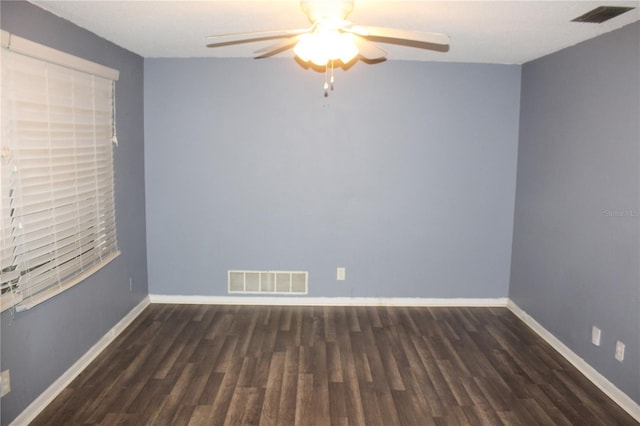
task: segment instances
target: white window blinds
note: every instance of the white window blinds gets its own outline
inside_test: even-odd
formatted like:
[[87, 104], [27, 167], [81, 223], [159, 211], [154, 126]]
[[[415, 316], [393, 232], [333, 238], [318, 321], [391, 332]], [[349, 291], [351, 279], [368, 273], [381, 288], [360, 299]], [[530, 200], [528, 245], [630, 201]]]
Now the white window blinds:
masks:
[[52, 63], [3, 48], [2, 55], [2, 131], [0, 173], [1, 177], [0, 218], [0, 287], [2, 294], [2, 308], [15, 305], [18, 310], [27, 309], [55, 295], [86, 278], [118, 255], [115, 218], [112, 139], [114, 135], [114, 80]]

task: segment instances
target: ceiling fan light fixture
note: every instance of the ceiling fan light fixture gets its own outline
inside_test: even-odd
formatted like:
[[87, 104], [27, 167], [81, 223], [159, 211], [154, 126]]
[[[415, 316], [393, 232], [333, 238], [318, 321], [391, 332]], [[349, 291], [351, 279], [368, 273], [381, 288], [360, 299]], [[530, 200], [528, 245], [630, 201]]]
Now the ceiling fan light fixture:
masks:
[[387, 52], [371, 43], [375, 41], [443, 52], [449, 51], [449, 38], [444, 34], [385, 27], [355, 25], [346, 19], [353, 9], [354, 0], [300, 0], [300, 6], [312, 25], [308, 28], [215, 35], [208, 38], [212, 41], [207, 47], [219, 47], [275, 39], [285, 39], [257, 50], [255, 59], [267, 58], [292, 48], [296, 56], [300, 61], [313, 64], [317, 67], [324, 67], [325, 75], [325, 97], [329, 88], [333, 90], [335, 66], [348, 65], [358, 58], [368, 63], [376, 63], [386, 60]]
[[300, 39], [294, 48], [294, 52], [303, 62], [311, 62], [318, 66], [325, 66], [330, 61], [335, 61], [340, 60], [344, 65], [350, 62], [357, 56], [359, 52], [354, 42], [353, 35], [348, 33], [343, 33], [336, 31], [318, 32], [300, 35]]

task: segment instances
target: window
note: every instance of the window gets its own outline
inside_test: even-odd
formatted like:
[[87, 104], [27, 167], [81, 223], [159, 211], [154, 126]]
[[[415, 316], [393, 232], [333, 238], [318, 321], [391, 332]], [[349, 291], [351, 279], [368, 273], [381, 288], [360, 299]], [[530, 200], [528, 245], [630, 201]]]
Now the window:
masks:
[[18, 310], [28, 309], [76, 284], [105, 265], [119, 254], [116, 237], [114, 196], [113, 145], [115, 138], [114, 113], [114, 83], [118, 76], [116, 71], [2, 32], [2, 133], [0, 157], [0, 288], [2, 296], [2, 309], [13, 306]]

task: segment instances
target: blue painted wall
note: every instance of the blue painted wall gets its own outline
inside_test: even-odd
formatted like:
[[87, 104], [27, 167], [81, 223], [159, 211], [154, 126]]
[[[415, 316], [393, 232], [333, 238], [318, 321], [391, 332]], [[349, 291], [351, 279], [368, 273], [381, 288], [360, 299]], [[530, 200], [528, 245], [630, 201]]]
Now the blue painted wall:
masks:
[[[616, 31], [529, 63], [523, 65], [517, 192], [510, 297], [571, 349], [632, 398], [640, 403], [640, 129], [640, 24], [636, 23]], [[616, 339], [626, 343], [626, 356], [623, 364], [614, 359]], [[602, 329], [602, 343], [599, 348], [591, 344], [591, 328], [594, 324]]]
[[[323, 73], [303, 69], [291, 59], [145, 59], [145, 165], [147, 196], [147, 238], [150, 293], [176, 295], [226, 295], [226, 273], [228, 269], [309, 270], [310, 296], [484, 298], [507, 297], [512, 237], [521, 70], [519, 66], [401, 62], [390, 62], [374, 65], [358, 63], [346, 72], [336, 70], [336, 88], [327, 99], [322, 96]], [[335, 281], [336, 266], [346, 266], [347, 281]]]
[[[39, 395], [148, 294], [145, 239], [143, 91], [143, 59], [26, 2], [1, 1], [1, 29], [40, 43], [121, 70], [116, 89], [118, 134], [120, 144], [115, 150], [115, 185], [118, 240], [122, 254], [106, 267], [73, 288], [29, 311], [18, 313], [4, 312], [1, 316], [1, 369], [11, 371], [11, 392], [1, 400], [1, 424], [6, 425], [19, 414]], [[133, 292], [129, 287], [129, 276], [133, 281]]]

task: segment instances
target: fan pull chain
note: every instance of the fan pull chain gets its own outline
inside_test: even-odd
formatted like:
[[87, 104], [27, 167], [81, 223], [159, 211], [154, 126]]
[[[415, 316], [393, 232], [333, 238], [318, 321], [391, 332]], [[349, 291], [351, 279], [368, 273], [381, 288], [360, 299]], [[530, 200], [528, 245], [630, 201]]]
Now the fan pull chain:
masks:
[[331, 77], [330, 79], [331, 87], [330, 87], [333, 92], [334, 88], [334, 61], [332, 58], [331, 63]]
[[[333, 92], [334, 88], [334, 60], [331, 60], [331, 64], [330, 69], [331, 70], [330, 79], [329, 78], [329, 67], [328, 62], [325, 66], [325, 72], [324, 93], [324, 97], [328, 97], [328, 93], [329, 87]], [[329, 84], [330, 81], [330, 86]]]
[[328, 97], [328, 89], [329, 85], [328, 84], [328, 65], [325, 65], [325, 73], [324, 92], [324, 97]]

